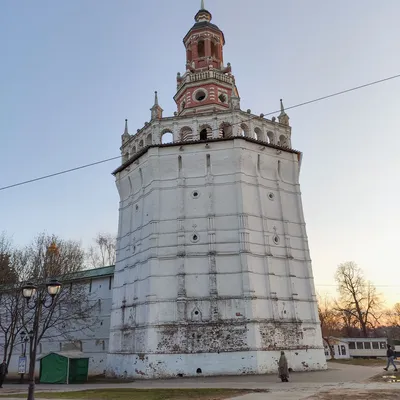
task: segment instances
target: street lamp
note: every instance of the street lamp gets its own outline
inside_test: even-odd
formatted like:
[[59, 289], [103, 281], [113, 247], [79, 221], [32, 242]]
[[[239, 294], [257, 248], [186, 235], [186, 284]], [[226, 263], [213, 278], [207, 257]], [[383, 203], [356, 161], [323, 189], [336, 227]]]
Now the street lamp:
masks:
[[51, 279], [46, 285], [47, 289], [47, 293], [51, 299], [51, 303], [46, 305], [46, 298], [42, 299], [40, 303], [38, 298], [31, 303], [30, 300], [34, 298], [37, 291], [37, 287], [30, 282], [26, 283], [22, 288], [23, 297], [26, 299], [28, 308], [31, 310], [33, 310], [41, 303], [44, 307], [49, 308], [52, 306], [55, 296], [59, 294], [61, 290], [61, 283], [55, 279]]
[[[29, 338], [25, 331], [21, 331], [20, 334], [22, 349], [22, 356], [24, 360], [24, 364], [26, 367], [26, 349]], [[25, 369], [25, 372], [21, 372], [20, 375], [21, 375], [20, 379], [21, 378], [20, 382], [22, 383], [23, 381], [24, 375], [26, 371]]]
[[[30, 354], [29, 377], [28, 400], [34, 400], [35, 382], [35, 372], [36, 356], [38, 341], [38, 336], [42, 307], [49, 308], [53, 306], [55, 297], [60, 293], [62, 284], [57, 280], [52, 278], [46, 285], [47, 292], [43, 295], [38, 295], [38, 287], [31, 282], [27, 282], [22, 288], [22, 295], [26, 300], [26, 304], [29, 310], [34, 310], [34, 314], [33, 329], [28, 334], [30, 341]], [[49, 296], [51, 300], [49, 304], [46, 301]]]

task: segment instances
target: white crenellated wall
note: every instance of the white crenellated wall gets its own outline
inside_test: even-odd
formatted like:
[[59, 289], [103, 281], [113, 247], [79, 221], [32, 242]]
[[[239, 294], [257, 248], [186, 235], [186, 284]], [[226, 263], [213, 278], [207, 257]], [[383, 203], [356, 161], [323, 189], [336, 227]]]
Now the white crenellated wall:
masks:
[[[153, 147], [116, 174], [116, 183], [121, 197], [117, 257], [111, 321], [110, 343], [107, 370], [110, 375], [150, 378], [196, 375], [198, 370], [205, 375], [276, 372], [276, 362], [280, 350], [284, 349], [294, 370], [325, 369], [326, 365], [321, 336], [314, 285], [299, 186], [299, 152], [274, 148], [239, 138], [224, 141], [188, 143], [165, 147]], [[275, 136], [287, 127], [274, 127], [254, 118], [249, 135], [258, 127], [265, 133], [271, 129]], [[235, 119], [243, 121], [249, 114], [236, 112]], [[217, 125], [226, 117], [218, 115], [213, 122]], [[203, 118], [197, 117], [196, 126], [203, 124]]]

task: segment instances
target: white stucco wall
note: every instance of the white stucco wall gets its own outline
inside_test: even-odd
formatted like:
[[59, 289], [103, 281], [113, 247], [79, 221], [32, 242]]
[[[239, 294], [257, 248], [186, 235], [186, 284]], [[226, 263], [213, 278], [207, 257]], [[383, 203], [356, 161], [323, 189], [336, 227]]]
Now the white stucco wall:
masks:
[[151, 148], [117, 175], [117, 186], [121, 197], [117, 258], [111, 320], [110, 350], [106, 367], [110, 375], [139, 377], [146, 378], [196, 374], [198, 367], [205, 374], [261, 373], [275, 371], [277, 354], [282, 349], [286, 350], [294, 370], [326, 368], [326, 364], [318, 318], [315, 292], [298, 179], [299, 173], [298, 154], [237, 138], [226, 141]]

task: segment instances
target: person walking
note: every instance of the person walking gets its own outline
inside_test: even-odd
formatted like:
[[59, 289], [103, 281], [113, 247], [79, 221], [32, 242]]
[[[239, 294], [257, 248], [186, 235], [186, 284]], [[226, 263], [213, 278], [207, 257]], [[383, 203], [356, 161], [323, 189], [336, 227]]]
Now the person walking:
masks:
[[278, 365], [279, 376], [282, 382], [290, 382], [288, 381], [289, 377], [289, 373], [288, 364], [284, 351], [281, 351], [281, 354]]
[[4, 382], [5, 378], [6, 377], [8, 373], [8, 369], [7, 365], [6, 360], [2, 360], [4, 361], [0, 364], [0, 388], [4, 387], [2, 386]]
[[388, 371], [388, 369], [391, 363], [394, 367], [394, 369], [397, 373], [398, 370], [396, 365], [394, 361], [395, 355], [395, 354], [392, 348], [391, 349], [391, 345], [387, 345], [387, 364], [386, 368], [383, 369], [386, 371]]

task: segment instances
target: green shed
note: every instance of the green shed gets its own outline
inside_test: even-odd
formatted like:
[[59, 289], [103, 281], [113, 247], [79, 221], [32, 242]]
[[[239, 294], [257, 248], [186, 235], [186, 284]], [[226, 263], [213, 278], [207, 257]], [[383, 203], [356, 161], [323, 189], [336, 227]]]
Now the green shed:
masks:
[[89, 358], [84, 356], [83, 353], [77, 352], [52, 352], [39, 358], [40, 362], [40, 383], [49, 384], [72, 384], [83, 383], [88, 380]]

